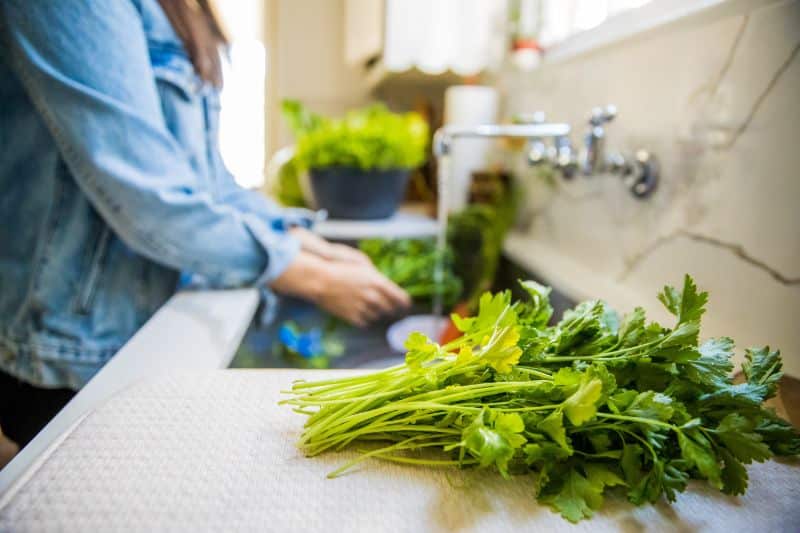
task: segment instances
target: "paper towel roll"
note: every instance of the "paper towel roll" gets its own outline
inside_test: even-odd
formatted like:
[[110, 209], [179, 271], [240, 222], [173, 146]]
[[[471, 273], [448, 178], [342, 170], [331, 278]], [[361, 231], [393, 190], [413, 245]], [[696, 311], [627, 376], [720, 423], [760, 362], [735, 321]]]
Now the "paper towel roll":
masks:
[[[444, 123], [449, 125], [468, 126], [496, 123], [498, 112], [498, 92], [492, 87], [472, 85], [452, 86], [445, 91]], [[491, 139], [455, 139], [452, 144], [451, 155], [450, 176], [446, 177], [449, 181], [447, 207], [450, 212], [462, 209], [467, 203], [471, 181], [471, 172], [486, 168], [492, 143]]]

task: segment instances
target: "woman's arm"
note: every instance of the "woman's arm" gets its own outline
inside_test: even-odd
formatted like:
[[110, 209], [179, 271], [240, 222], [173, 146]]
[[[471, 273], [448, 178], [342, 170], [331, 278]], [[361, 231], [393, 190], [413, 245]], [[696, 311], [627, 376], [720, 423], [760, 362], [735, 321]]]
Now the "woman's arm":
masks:
[[288, 230], [300, 243], [303, 250], [330, 261], [350, 263], [356, 263], [372, 265], [372, 262], [368, 256], [358, 249], [344, 244], [330, 242], [307, 229], [303, 227], [296, 227]]
[[24, 85], [31, 100], [52, 135], [72, 175], [96, 209], [122, 240], [137, 252], [167, 266], [200, 273], [219, 286], [235, 286], [271, 280], [280, 275], [299, 252], [299, 242], [282, 231], [276, 231], [266, 219], [214, 200], [204, 191], [195, 189], [197, 181], [187, 157], [168, 131], [162, 114], [141, 19], [132, 1], [96, 2], [81, 0], [58, 2], [39, 0], [4, 0], [0, 6], [0, 19], [3, 53]]
[[284, 207], [279, 205], [272, 199], [257, 191], [245, 189], [237, 184], [233, 176], [223, 162], [220, 167], [222, 174], [217, 184], [219, 201], [233, 207], [242, 212], [247, 212], [255, 214], [270, 222], [274, 228], [288, 229], [294, 227], [311, 228], [315, 221], [315, 212], [309, 209], [292, 207]]

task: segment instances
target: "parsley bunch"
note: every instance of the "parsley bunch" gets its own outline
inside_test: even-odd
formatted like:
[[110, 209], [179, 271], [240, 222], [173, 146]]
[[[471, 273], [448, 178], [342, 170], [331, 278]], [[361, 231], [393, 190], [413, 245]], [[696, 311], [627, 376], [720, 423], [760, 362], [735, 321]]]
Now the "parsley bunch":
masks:
[[690, 479], [703, 479], [726, 494], [742, 494], [747, 488], [747, 463], [800, 453], [800, 437], [793, 427], [761, 404], [775, 395], [782, 368], [779, 352], [764, 348], [745, 351], [744, 383], [732, 383], [733, 340], [725, 337], [699, 342], [700, 321], [708, 298], [687, 275], [682, 290], [666, 286], [658, 298], [677, 319], [672, 329], [647, 320], [640, 307], [621, 318], [602, 301], [587, 301], [568, 311], [555, 326], [547, 326], [552, 314], [548, 289], [530, 280], [521, 284], [531, 298], [513, 303], [509, 292], [482, 295], [475, 318], [453, 317], [463, 337], [442, 346], [416, 332], [408, 338], [405, 364], [366, 375], [320, 381], [294, 383], [288, 404], [309, 417], [299, 443], [309, 456], [344, 448], [356, 442], [377, 441], [381, 445], [329, 474], [332, 478], [368, 457], [431, 467], [446, 466], [495, 468], [501, 476], [535, 472], [537, 498], [573, 522], [592, 516], [602, 505], [606, 491], [620, 491], [636, 506], [665, 497], [672, 502]]

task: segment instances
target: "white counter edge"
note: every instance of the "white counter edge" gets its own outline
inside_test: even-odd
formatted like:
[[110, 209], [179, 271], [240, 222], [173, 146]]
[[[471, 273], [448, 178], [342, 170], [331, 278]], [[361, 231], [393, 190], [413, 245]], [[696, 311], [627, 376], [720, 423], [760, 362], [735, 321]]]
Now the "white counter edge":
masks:
[[258, 304], [258, 293], [255, 289], [185, 292], [176, 294], [149, 320], [95, 376], [0, 473], [0, 509], [15, 490], [46, 456], [48, 451], [59, 442], [93, 409], [121, 390], [142, 379], [168, 372], [222, 368], [228, 365], [248, 327]]

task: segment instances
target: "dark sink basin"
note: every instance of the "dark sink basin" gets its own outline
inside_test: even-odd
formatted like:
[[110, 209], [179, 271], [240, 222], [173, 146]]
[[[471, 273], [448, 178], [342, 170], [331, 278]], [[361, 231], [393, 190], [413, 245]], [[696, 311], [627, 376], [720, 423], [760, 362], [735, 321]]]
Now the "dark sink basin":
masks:
[[[276, 344], [280, 325], [287, 320], [294, 320], [301, 328], [324, 327], [329, 324], [330, 317], [309, 304], [296, 299], [285, 299], [281, 303], [274, 321], [266, 326], [259, 326], [255, 320], [245, 336], [231, 363], [231, 368], [282, 368], [311, 366], [309, 362], [298, 357], [285, 357]], [[404, 353], [391, 349], [386, 339], [386, 331], [397, 318], [375, 323], [367, 328], [361, 329], [338, 323], [332, 334], [344, 347], [342, 355], [327, 359], [326, 366], [330, 368], [382, 368], [402, 362]], [[515, 298], [523, 298], [524, 294], [517, 284], [518, 279], [533, 279], [546, 284], [542, 279], [504, 258], [498, 269], [494, 291], [511, 289]], [[564, 310], [573, 306], [574, 302], [555, 289], [551, 295], [551, 302], [554, 308], [554, 317], [560, 317]], [[413, 312], [428, 313], [429, 309], [419, 308]]]
[[[255, 322], [251, 325], [233, 359], [230, 366], [234, 368], [270, 368], [315, 367], [312, 363], [297, 356], [287, 356], [277, 343], [280, 326], [287, 320], [292, 320], [305, 330], [316, 327], [325, 328], [330, 325], [331, 317], [309, 304], [295, 299], [287, 299], [282, 301], [274, 321], [266, 326], [260, 326]], [[327, 334], [343, 345], [344, 351], [340, 356], [327, 358], [326, 368], [351, 368], [368, 367], [371, 361], [392, 358], [399, 362], [402, 358], [402, 354], [391, 349], [386, 340], [386, 331], [394, 320], [388, 320], [373, 324], [367, 328], [357, 328], [349, 326], [342, 322], [337, 322], [332, 332]]]

